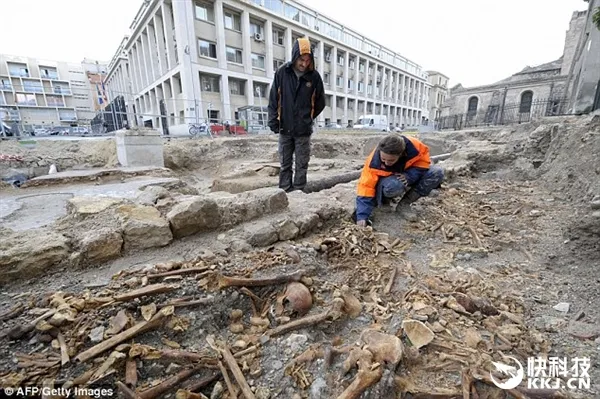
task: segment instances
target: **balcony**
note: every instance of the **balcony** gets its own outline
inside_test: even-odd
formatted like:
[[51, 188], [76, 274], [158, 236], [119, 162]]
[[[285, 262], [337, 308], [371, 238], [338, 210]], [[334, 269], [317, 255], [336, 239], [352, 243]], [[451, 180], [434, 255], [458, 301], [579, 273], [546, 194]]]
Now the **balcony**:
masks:
[[0, 108], [0, 118], [1, 120], [10, 121], [19, 121], [21, 120], [19, 112], [16, 110], [11, 109], [7, 108]]
[[68, 88], [63, 87], [59, 87], [55, 86], [54, 88], [53, 86], [53, 93], [56, 94], [71, 95], [72, 93], [70, 89]]
[[43, 79], [56, 80], [60, 79], [58, 77], [58, 73], [56, 69], [57, 68], [45, 67], [40, 67], [40, 77]]
[[44, 93], [44, 90], [42, 86], [36, 84], [28, 83], [24, 80], [22, 90], [18, 90], [16, 91], [21, 91], [29, 93]]

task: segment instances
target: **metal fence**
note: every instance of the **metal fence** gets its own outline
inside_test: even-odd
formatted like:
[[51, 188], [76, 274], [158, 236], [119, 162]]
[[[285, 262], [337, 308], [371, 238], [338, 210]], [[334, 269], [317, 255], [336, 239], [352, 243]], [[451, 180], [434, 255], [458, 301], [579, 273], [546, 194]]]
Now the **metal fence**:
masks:
[[517, 124], [525, 123], [551, 116], [558, 116], [567, 114], [568, 100], [564, 99], [540, 99], [529, 102], [512, 103], [501, 105], [491, 105], [485, 110], [474, 112], [470, 112], [442, 117], [436, 123], [439, 130], [450, 129], [458, 130], [484, 126], [491, 126]]

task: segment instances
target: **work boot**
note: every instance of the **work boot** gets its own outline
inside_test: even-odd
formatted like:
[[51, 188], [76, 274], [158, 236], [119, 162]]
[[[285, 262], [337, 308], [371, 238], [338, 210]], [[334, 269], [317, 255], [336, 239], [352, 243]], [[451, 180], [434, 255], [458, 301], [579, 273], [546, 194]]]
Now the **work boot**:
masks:
[[410, 205], [421, 197], [420, 195], [413, 190], [408, 191], [402, 199], [401, 199], [396, 208], [396, 212], [400, 213], [401, 217], [406, 220], [410, 222], [417, 222], [418, 218], [417, 213], [412, 209]]

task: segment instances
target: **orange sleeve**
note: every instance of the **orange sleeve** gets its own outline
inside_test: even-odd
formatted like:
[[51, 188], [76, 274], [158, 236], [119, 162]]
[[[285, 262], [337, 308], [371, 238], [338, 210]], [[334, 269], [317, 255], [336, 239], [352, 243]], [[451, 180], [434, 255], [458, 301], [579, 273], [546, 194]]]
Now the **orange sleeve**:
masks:
[[416, 167], [425, 169], [429, 169], [431, 163], [429, 147], [417, 139], [415, 138], [409, 137], [409, 139], [417, 149], [419, 151], [419, 155], [415, 158], [411, 159], [409, 163], [407, 163], [406, 168], [411, 167]]
[[372, 170], [369, 165], [375, 152], [374, 150], [366, 160], [362, 170], [361, 175], [359, 179], [357, 193], [358, 196], [368, 197], [372, 198], [376, 196], [376, 187], [378, 180], [378, 176], [372, 172]]

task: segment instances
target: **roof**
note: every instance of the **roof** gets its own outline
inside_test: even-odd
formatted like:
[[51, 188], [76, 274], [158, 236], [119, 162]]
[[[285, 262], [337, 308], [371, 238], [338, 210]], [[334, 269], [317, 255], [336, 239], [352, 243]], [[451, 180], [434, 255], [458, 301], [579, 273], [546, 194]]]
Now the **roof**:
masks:
[[527, 66], [519, 72], [514, 74], [493, 84], [497, 84], [511, 82], [522, 79], [526, 75], [543, 72], [550, 71], [560, 71], [562, 67], [563, 61], [562, 55], [560, 58], [554, 61], [539, 65], [533, 67]]

